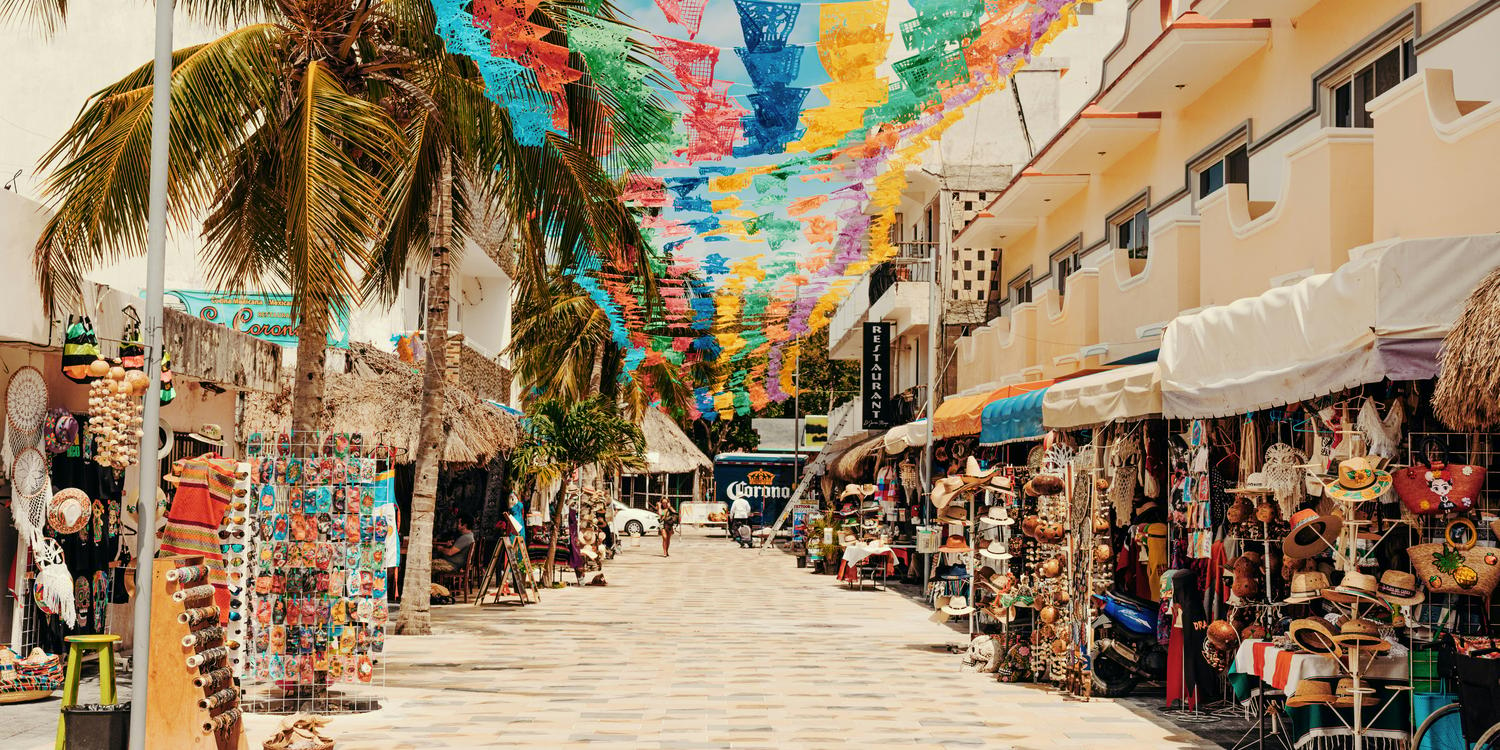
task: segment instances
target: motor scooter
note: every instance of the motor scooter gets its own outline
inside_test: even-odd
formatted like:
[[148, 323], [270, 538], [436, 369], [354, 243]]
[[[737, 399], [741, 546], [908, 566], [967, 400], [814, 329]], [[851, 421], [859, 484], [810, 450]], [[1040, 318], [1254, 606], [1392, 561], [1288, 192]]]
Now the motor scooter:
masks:
[[1100, 697], [1122, 697], [1133, 691], [1139, 682], [1165, 680], [1169, 655], [1157, 638], [1158, 609], [1156, 604], [1116, 591], [1107, 591], [1092, 597], [1100, 612], [1091, 623], [1094, 635], [1094, 645], [1089, 653], [1094, 695]]

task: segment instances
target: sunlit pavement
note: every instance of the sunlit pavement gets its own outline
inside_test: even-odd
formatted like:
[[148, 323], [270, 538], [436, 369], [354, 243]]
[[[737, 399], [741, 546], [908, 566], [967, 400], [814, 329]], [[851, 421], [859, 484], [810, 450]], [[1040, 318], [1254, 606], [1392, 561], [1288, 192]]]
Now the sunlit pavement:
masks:
[[[885, 747], [1144, 748], [1201, 747], [1206, 743], [1110, 701], [1074, 702], [1036, 687], [998, 684], [988, 676], [960, 670], [960, 659], [942, 647], [962, 641], [961, 633], [930, 621], [926, 607], [895, 592], [851, 591], [829, 577], [811, 574], [779, 551], [743, 550], [729, 541], [692, 531], [675, 541], [671, 558], [661, 557], [658, 538], [632, 539], [607, 569], [608, 586], [545, 591], [539, 606], [446, 606], [435, 609], [437, 636], [390, 638], [386, 698], [381, 711], [335, 717], [327, 729], [340, 750], [503, 747], [716, 748], [782, 748]], [[247, 722], [251, 748], [258, 748], [280, 718], [253, 714]]]

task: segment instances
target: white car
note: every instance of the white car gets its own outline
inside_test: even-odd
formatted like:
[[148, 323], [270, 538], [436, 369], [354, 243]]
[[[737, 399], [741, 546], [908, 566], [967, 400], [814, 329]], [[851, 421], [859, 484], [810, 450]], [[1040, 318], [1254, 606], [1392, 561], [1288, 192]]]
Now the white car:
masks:
[[660, 528], [659, 515], [655, 512], [643, 509], [629, 507], [616, 500], [613, 504], [615, 514], [611, 526], [614, 532], [620, 536], [629, 535], [642, 536], [649, 532], [657, 532]]

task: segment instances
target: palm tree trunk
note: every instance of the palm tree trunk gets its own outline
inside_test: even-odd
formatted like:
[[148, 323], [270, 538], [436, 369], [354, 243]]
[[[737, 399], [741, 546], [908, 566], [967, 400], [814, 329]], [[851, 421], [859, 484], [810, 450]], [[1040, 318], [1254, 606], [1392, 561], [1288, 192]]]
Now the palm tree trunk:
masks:
[[292, 417], [293, 443], [300, 446], [317, 442], [317, 434], [322, 427], [323, 403], [325, 380], [325, 353], [329, 324], [329, 316], [325, 305], [314, 313], [313, 303], [304, 303], [297, 334], [298, 339], [293, 392]]
[[[429, 273], [425, 333], [427, 345], [423, 376], [423, 390], [406, 572], [402, 587], [403, 595], [399, 617], [394, 629], [396, 634], [425, 635], [431, 633], [430, 595], [433, 528], [439, 467], [444, 440], [442, 420], [444, 407], [450, 289], [448, 252], [451, 239], [451, 208], [452, 174], [450, 156], [445, 150], [440, 157], [440, 177], [434, 202], [435, 224], [431, 244], [432, 259]], [[468, 551], [474, 555], [478, 545]]]
[[567, 487], [576, 469], [570, 465], [568, 469], [564, 474], [552, 506], [552, 532], [550, 536], [548, 555], [546, 560], [544, 576], [545, 585], [549, 586], [553, 583], [556, 566], [556, 552], [559, 546], [560, 537], [564, 527]]
[[585, 397], [601, 393], [604, 356], [605, 345], [601, 343], [595, 350], [594, 355], [594, 360], [590, 376], [589, 389]]

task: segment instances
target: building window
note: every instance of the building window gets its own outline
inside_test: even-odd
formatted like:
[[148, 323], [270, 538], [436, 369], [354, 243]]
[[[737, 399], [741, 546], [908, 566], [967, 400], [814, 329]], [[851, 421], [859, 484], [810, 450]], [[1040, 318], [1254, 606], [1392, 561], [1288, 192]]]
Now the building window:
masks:
[[1012, 307], [1032, 302], [1032, 284], [1031, 273], [1027, 271], [1012, 280], [1009, 284], [1009, 296]]
[[1201, 198], [1217, 191], [1227, 184], [1248, 184], [1248, 150], [1246, 145], [1242, 144], [1199, 164], [1195, 169], [1196, 175], [1196, 197]]
[[1369, 102], [1416, 73], [1417, 69], [1413, 40], [1406, 38], [1394, 42], [1371, 55], [1362, 58], [1348, 69], [1328, 79], [1325, 84], [1329, 112], [1324, 120], [1335, 127], [1371, 128], [1374, 122], [1365, 107]]
[[1062, 296], [1066, 294], [1066, 287], [1068, 276], [1081, 269], [1081, 258], [1082, 254], [1081, 241], [1076, 241], [1051, 255], [1052, 273], [1058, 294]]
[[1111, 222], [1112, 236], [1115, 249], [1127, 251], [1129, 260], [1145, 260], [1148, 255], [1148, 211], [1144, 200], [1135, 206], [1120, 213]]

